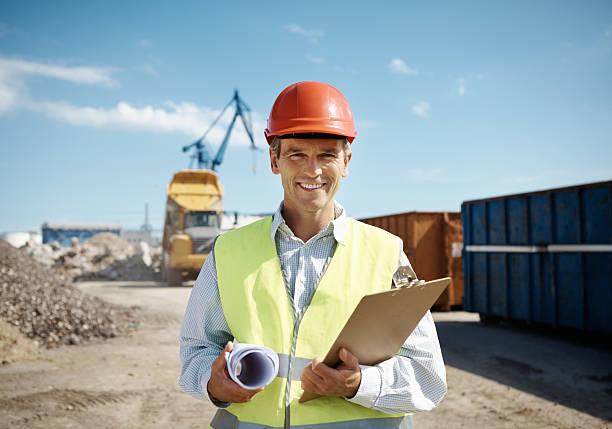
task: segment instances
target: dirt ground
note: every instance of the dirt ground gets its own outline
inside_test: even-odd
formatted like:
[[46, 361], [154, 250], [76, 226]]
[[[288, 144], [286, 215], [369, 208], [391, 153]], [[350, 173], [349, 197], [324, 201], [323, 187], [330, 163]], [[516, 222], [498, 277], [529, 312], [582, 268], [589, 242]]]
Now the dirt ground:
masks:
[[[140, 329], [131, 335], [93, 344], [33, 352], [26, 358], [0, 366], [0, 428], [201, 428], [205, 428], [214, 410], [213, 406], [183, 394], [176, 388], [179, 371], [178, 338], [181, 318], [191, 289], [187, 287], [170, 288], [161, 283], [133, 282], [90, 282], [78, 284], [82, 290], [115, 303], [142, 306], [145, 316]], [[447, 367], [449, 393], [437, 410], [415, 416], [415, 427], [419, 429], [443, 427], [447, 429], [470, 427], [505, 428], [612, 428], [612, 351], [604, 347], [530, 330], [480, 324], [476, 315], [460, 312], [434, 314]]]

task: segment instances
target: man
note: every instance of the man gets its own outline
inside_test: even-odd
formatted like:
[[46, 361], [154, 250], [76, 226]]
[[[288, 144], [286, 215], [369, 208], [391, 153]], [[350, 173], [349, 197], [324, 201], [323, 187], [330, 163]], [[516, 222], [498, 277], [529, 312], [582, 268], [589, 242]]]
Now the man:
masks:
[[[321, 360], [363, 295], [389, 289], [400, 268], [414, 274], [398, 238], [384, 231], [348, 218], [343, 207], [336, 203], [335, 196], [341, 181], [347, 174], [352, 155], [351, 144], [356, 135], [351, 109], [343, 95], [334, 87], [320, 82], [299, 82], [283, 90], [274, 103], [265, 133], [270, 146], [271, 172], [280, 176], [284, 191], [283, 201], [274, 215], [220, 236], [202, 269], [190, 296], [181, 333], [181, 389], [198, 398], [208, 398], [219, 408], [210, 426], [214, 428], [404, 428], [412, 426], [411, 413], [434, 409], [446, 394], [446, 375], [433, 320], [429, 311], [395, 357], [373, 367], [361, 365], [349, 350], [342, 349], [339, 356], [342, 362], [338, 368], [327, 367]], [[281, 370], [272, 383], [260, 390], [244, 390], [230, 379], [226, 369], [225, 352], [231, 351], [233, 339], [240, 342], [267, 346], [279, 354]], [[302, 404], [298, 402], [303, 390], [324, 396]]]

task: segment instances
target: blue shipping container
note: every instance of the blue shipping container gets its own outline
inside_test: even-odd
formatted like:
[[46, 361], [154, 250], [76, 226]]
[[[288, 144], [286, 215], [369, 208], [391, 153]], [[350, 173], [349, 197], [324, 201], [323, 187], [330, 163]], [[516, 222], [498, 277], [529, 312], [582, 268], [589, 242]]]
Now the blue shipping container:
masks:
[[98, 233], [107, 232], [119, 236], [122, 228], [118, 225], [89, 225], [67, 224], [54, 224], [44, 223], [41, 228], [42, 232], [42, 242], [46, 244], [47, 243], [57, 242], [60, 246], [67, 247], [71, 246], [72, 238], [77, 238], [80, 243], [82, 243]]
[[464, 202], [462, 206], [464, 245], [463, 253], [465, 290], [464, 307], [467, 311], [477, 312], [483, 315], [598, 333], [612, 334], [612, 181]]

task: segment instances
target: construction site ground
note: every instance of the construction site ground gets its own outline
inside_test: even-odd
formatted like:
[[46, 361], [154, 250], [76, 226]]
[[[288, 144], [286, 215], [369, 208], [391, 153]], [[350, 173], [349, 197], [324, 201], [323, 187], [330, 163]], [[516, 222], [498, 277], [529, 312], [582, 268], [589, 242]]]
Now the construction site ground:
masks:
[[[144, 282], [90, 282], [77, 284], [83, 291], [117, 304], [141, 306], [143, 310], [142, 322], [138, 330], [128, 335], [84, 345], [46, 349], [22, 347], [26, 352], [15, 361], [0, 366], [0, 428], [205, 428], [215, 409], [211, 404], [191, 398], [177, 389], [177, 380], [179, 375], [178, 338], [181, 318], [191, 289], [187, 286], [172, 288], [160, 283]], [[461, 312], [435, 313], [439, 335], [446, 364], [449, 391], [444, 401], [434, 412], [415, 415], [416, 429], [435, 428], [612, 428], [612, 352], [602, 346], [531, 329], [480, 324], [477, 315]]]

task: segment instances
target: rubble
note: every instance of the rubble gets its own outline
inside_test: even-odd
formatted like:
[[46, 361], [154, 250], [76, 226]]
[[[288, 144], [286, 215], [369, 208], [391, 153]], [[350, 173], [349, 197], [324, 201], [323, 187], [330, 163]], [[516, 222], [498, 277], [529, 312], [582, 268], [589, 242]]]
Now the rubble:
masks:
[[161, 248], [157, 247], [152, 249], [142, 241], [136, 248], [123, 239], [112, 233], [99, 233], [83, 243], [79, 243], [77, 239], [73, 239], [71, 248], [64, 248], [55, 243], [38, 245], [30, 243], [23, 247], [27, 253], [42, 264], [71, 279], [78, 280], [115, 280], [138, 281], [157, 280], [159, 276], [159, 271]]
[[[94, 297], [87, 296], [71, 284], [69, 276], [63, 276], [33, 259], [24, 250], [15, 248], [0, 239], [0, 318], [9, 324], [19, 329], [22, 334], [49, 348], [65, 344], [78, 344], [97, 338], [109, 338], [131, 331], [138, 326], [137, 317], [139, 312], [137, 308], [127, 308], [114, 305]], [[71, 260], [69, 256], [64, 260]]]
[[0, 318], [0, 364], [4, 365], [12, 362], [29, 358], [38, 357], [40, 352], [34, 341], [26, 337], [20, 332], [18, 328], [12, 325]]

